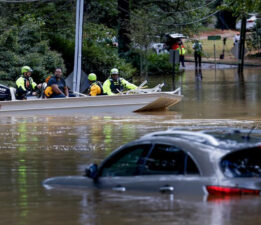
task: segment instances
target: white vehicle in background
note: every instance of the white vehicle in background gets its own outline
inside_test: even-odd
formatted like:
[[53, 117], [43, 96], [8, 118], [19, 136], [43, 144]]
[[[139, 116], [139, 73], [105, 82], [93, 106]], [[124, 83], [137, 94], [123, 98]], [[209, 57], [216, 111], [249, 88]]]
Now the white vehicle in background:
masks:
[[[261, 22], [261, 15], [255, 14], [249, 14], [249, 15], [246, 22], [246, 30], [251, 30], [255, 28], [257, 24], [258, 21]], [[241, 29], [241, 20], [239, 20], [236, 24], [236, 29], [239, 30]]]
[[158, 54], [168, 53], [168, 50], [167, 52], [166, 47], [164, 43], [151, 43], [149, 48], [155, 51], [157, 55]]

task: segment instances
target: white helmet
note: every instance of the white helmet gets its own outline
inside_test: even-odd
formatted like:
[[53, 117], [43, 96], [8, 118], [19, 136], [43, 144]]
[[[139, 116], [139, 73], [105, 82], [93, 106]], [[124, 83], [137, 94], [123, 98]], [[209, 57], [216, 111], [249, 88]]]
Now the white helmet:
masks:
[[110, 75], [115, 74], [119, 74], [119, 72], [117, 68], [113, 68], [112, 70], [111, 68]]

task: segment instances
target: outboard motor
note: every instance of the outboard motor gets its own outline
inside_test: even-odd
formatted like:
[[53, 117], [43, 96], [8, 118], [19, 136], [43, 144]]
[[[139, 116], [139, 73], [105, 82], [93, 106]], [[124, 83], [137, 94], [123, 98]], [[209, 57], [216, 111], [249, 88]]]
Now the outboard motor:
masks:
[[0, 85], [0, 101], [4, 101], [11, 100], [11, 97], [10, 88], [1, 84]]

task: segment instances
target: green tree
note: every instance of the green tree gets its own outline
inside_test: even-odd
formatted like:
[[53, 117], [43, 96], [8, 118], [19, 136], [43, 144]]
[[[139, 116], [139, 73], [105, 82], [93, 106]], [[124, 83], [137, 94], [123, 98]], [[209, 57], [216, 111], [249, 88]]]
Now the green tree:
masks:
[[146, 1], [142, 0], [140, 1], [133, 1], [131, 5], [133, 10], [131, 12], [131, 34], [132, 46], [135, 52], [138, 52], [140, 59], [140, 74], [144, 74], [147, 78], [149, 69], [147, 57], [148, 58], [149, 51], [152, 42], [159, 42], [163, 36], [167, 33], [182, 33], [188, 36], [194, 33], [203, 22], [207, 22], [204, 18], [210, 11], [210, 9], [202, 3], [206, 2], [201, 0], [179, 1], [172, 1], [168, 0], [156, 1], [148, 0]]
[[238, 1], [230, 0], [223, 0], [223, 4], [222, 7], [226, 8], [231, 11], [232, 11], [234, 15], [239, 17], [240, 18], [249, 14], [249, 13], [258, 12], [258, 11], [261, 12], [261, 4], [260, 0], [236, 0]]
[[61, 67], [65, 70], [63, 60], [60, 55], [56, 51], [51, 51], [48, 45], [48, 41], [42, 41], [40, 35], [40, 27], [35, 24], [27, 23], [20, 27], [14, 26], [8, 28], [4, 27], [2, 22], [2, 27], [1, 27], [3, 31], [0, 35], [0, 80], [7, 84], [14, 84], [15, 80], [21, 75], [20, 70], [23, 65], [27, 65], [32, 67], [34, 69], [33, 76], [36, 81], [39, 82], [43, 81], [45, 76], [53, 71], [57, 67]]
[[239, 65], [239, 72], [243, 72], [244, 58], [244, 49], [246, 37], [246, 19], [248, 14], [251, 13], [256, 12], [261, 9], [261, 1], [259, 0], [236, 0], [238, 1], [230, 0], [224, 0], [223, 3], [222, 8], [225, 8], [232, 11], [235, 16], [238, 16], [241, 20], [241, 27], [240, 40], [239, 53], [239, 57], [241, 61]]

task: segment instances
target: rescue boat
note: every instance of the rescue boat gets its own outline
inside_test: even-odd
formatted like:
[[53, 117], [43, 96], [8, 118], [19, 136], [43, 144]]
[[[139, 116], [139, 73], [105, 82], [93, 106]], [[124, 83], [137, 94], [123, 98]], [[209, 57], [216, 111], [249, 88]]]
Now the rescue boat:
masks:
[[[76, 93], [79, 97], [52, 99], [29, 97], [25, 100], [15, 100], [14, 88], [9, 88], [10, 100], [0, 101], [0, 115], [63, 115], [70, 114], [68, 115], [83, 114], [113, 114], [135, 112], [161, 111], [166, 110], [181, 101], [183, 96], [181, 95], [180, 88], [170, 92], [162, 92], [161, 90], [162, 84], [150, 89], [144, 89], [140, 88], [115, 95], [110, 96], [106, 95], [94, 96], [88, 96], [80, 93]], [[4, 92], [6, 88], [6, 93], [9, 90], [2, 85], [0, 91]], [[5, 94], [8, 96], [8, 93]], [[1, 99], [1, 92], [0, 97]]]

